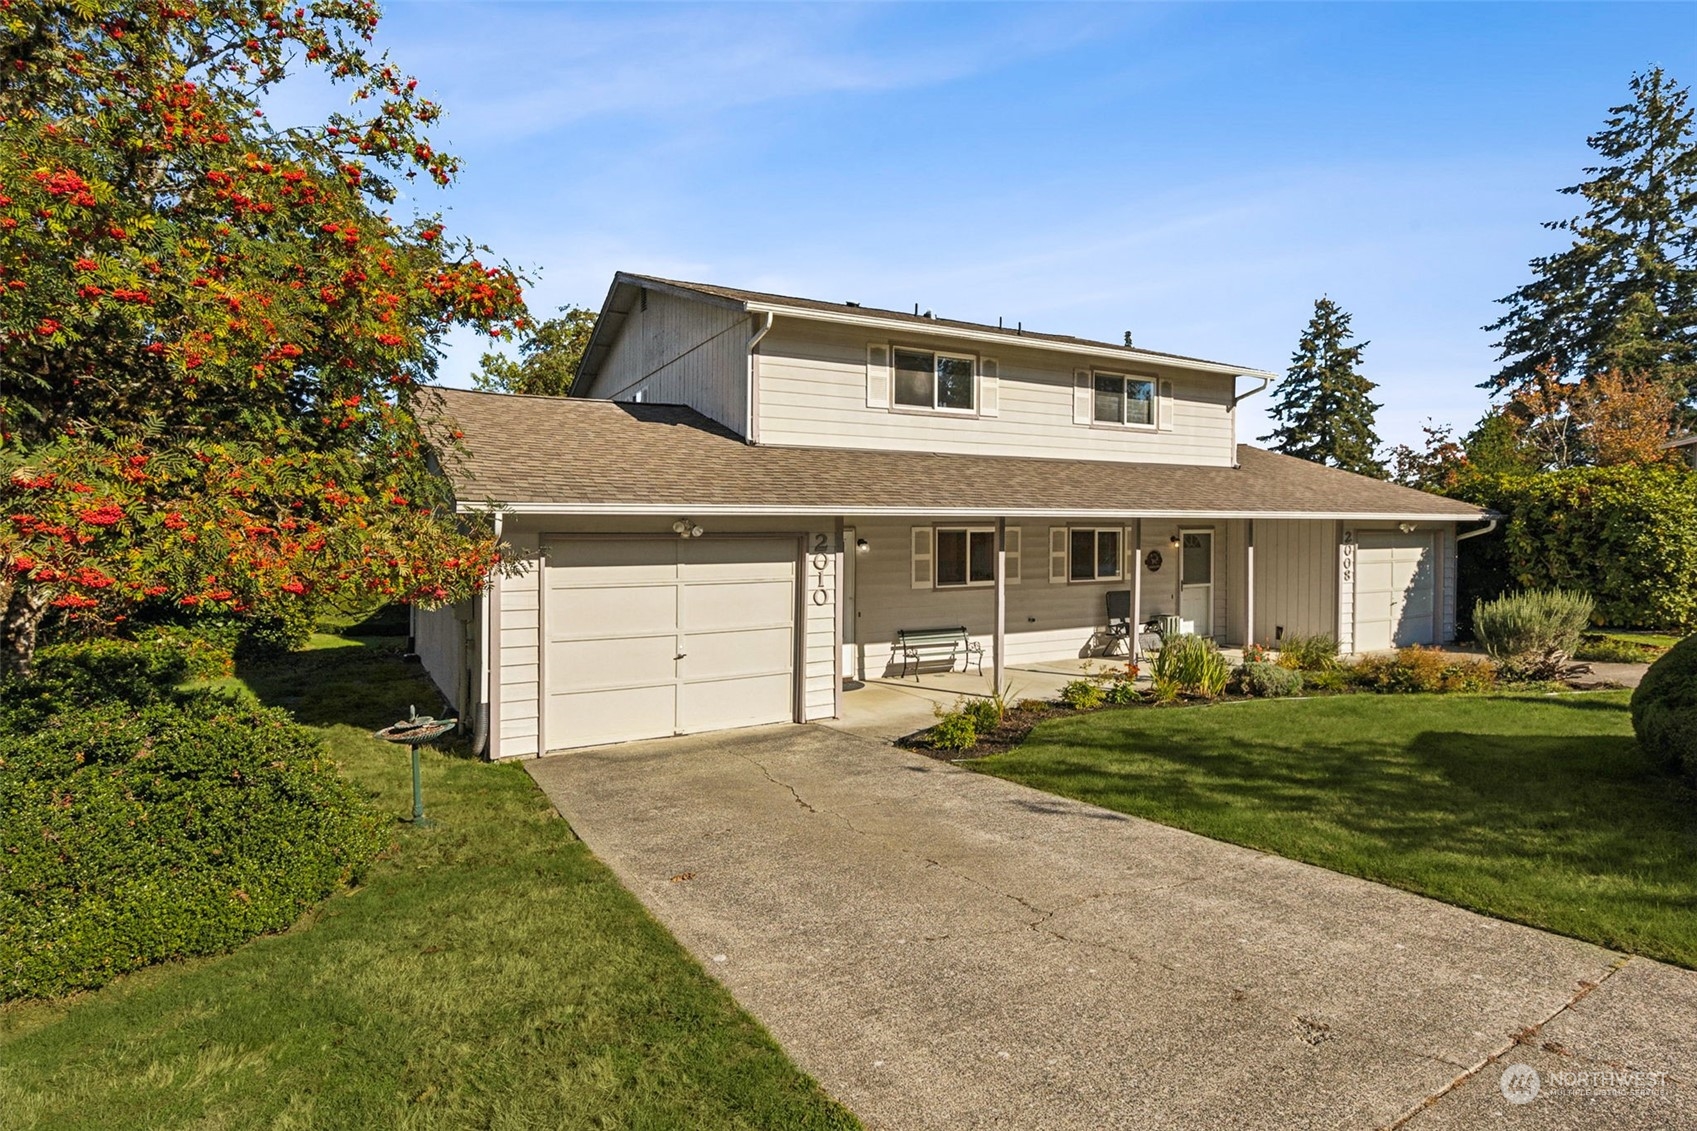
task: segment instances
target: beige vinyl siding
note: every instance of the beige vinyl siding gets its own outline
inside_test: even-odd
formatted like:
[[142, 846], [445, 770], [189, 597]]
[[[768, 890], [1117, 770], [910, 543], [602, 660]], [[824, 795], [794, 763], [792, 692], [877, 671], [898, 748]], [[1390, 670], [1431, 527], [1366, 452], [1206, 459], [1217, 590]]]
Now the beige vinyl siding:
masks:
[[1255, 641], [1272, 646], [1280, 626], [1284, 637], [1318, 635], [1334, 636], [1337, 631], [1338, 597], [1334, 522], [1328, 521], [1255, 520]]
[[497, 587], [498, 610], [494, 626], [496, 641], [493, 658], [497, 666], [494, 694], [499, 732], [494, 743], [498, 758], [540, 753], [539, 690], [541, 684], [539, 596], [540, 565], [534, 533], [509, 530], [506, 535], [511, 546], [511, 559], [525, 563], [527, 568], [519, 575], [502, 577]]
[[837, 690], [837, 637], [836, 604], [838, 597], [839, 548], [834, 530], [806, 533], [799, 577], [801, 581], [801, 605], [803, 624], [802, 719], [808, 721], [835, 717]]
[[[1225, 466], [1235, 459], [1230, 404], [1234, 380], [1228, 376], [1130, 366], [1108, 354], [1101, 359], [1101, 368], [1144, 373], [1173, 384], [1172, 431], [1075, 424], [1073, 413], [1074, 372], [1088, 360], [1002, 344], [964, 349], [941, 334], [916, 333], [886, 340], [861, 329], [780, 318], [761, 344], [757, 375], [758, 438], [764, 444], [894, 450], [914, 450], [987, 455], [1155, 462]], [[998, 409], [996, 417], [867, 407], [867, 348], [875, 340], [911, 347], [994, 356], [998, 363]]]
[[470, 709], [466, 702], [466, 676], [468, 651], [468, 632], [473, 624], [470, 602], [459, 606], [446, 606], [435, 609], [416, 608], [414, 619], [414, 650], [426, 672], [449, 705], [463, 714], [469, 714]]
[[1452, 523], [1441, 527], [1438, 532], [1438, 558], [1440, 574], [1438, 581], [1439, 611], [1439, 640], [1444, 643], [1453, 643], [1457, 636], [1457, 578], [1458, 566], [1457, 529]]
[[748, 342], [752, 332], [750, 317], [738, 310], [649, 290], [646, 311], [640, 302], [631, 310], [586, 396], [621, 401], [633, 400], [640, 389], [646, 403], [685, 404], [744, 436], [748, 427]]

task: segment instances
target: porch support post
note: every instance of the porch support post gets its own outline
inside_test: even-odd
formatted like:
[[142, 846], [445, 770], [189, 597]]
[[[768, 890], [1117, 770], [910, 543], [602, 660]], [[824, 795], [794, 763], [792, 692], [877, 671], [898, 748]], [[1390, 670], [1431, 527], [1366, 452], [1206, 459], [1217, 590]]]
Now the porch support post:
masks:
[[1005, 670], [1006, 600], [1005, 578], [1007, 562], [1006, 543], [1006, 518], [998, 518], [996, 529], [995, 607], [993, 649], [993, 683], [995, 694], [1000, 696], [1006, 693]]
[[1246, 522], [1246, 544], [1245, 548], [1246, 580], [1245, 621], [1246, 625], [1245, 642], [1246, 646], [1255, 642], [1254, 622], [1255, 612], [1255, 521], [1249, 518]]
[[1142, 620], [1142, 556], [1141, 543], [1142, 519], [1132, 519], [1132, 545], [1130, 554], [1132, 574], [1131, 583], [1131, 639], [1128, 653], [1134, 662], [1140, 662], [1142, 658], [1140, 643]]

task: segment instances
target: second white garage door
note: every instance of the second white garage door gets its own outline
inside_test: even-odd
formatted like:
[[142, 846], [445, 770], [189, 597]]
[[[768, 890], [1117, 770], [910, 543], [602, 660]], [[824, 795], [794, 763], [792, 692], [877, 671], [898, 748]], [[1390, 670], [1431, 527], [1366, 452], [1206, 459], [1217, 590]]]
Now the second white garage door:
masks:
[[795, 542], [784, 539], [620, 540], [574, 539], [550, 543], [546, 573], [545, 742], [555, 749], [788, 721], [794, 717]]
[[1363, 532], [1359, 539], [1355, 611], [1355, 650], [1369, 652], [1437, 642], [1436, 552], [1432, 533]]

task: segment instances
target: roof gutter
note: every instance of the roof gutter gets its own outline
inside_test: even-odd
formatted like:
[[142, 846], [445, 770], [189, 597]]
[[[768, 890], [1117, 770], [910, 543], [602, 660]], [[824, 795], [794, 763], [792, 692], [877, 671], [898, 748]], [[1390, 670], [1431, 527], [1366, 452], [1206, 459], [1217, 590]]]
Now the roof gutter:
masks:
[[1273, 379], [1271, 375], [1259, 373], [1244, 373], [1238, 375], [1260, 380], [1259, 385], [1242, 393], [1235, 394], [1230, 404], [1233, 409], [1242, 401], [1263, 391], [1268, 387]]
[[[964, 518], [1077, 519], [1115, 519], [1127, 517], [1182, 520], [1197, 519], [1265, 519], [1456, 523], [1487, 519], [1482, 513], [1334, 512], [1283, 512], [1279, 511], [1068, 509], [1051, 506], [1020, 508], [992, 507], [958, 508], [943, 506], [878, 507], [841, 504], [826, 506], [705, 504], [684, 502], [657, 503], [530, 503], [502, 504], [502, 509], [511, 516], [581, 516], [585, 517], [707, 515], [722, 517], [807, 517], [852, 515], [870, 517], [928, 517], [941, 515]], [[488, 504], [461, 503], [457, 508], [463, 512], [486, 511]]]
[[874, 314], [828, 311], [749, 301], [745, 307], [752, 312], [776, 314], [814, 321], [881, 329], [898, 335], [930, 332], [958, 339], [1004, 346], [1014, 343], [1032, 349], [1100, 358], [1107, 357], [1127, 358], [1146, 364], [1218, 374], [1262, 378], [1271, 381], [1276, 375], [1262, 371], [1246, 370], [1241, 367], [1136, 350], [1061, 341], [1039, 337], [1020, 338], [1008, 332], [940, 324], [933, 329], [919, 326], [906, 319], [884, 318]]
[[1487, 525], [1482, 528], [1455, 535], [1457, 542], [1488, 534], [1497, 529], [1501, 517], [1493, 516], [1487, 519]]

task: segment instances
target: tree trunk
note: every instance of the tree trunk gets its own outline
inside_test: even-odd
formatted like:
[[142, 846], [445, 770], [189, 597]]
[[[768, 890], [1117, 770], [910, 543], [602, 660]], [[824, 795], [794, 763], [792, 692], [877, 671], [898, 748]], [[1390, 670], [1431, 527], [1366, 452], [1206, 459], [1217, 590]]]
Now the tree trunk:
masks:
[[26, 677], [32, 674], [38, 627], [48, 607], [49, 595], [37, 586], [19, 584], [14, 587], [5, 605], [3, 618], [0, 622], [0, 678], [15, 676]]

